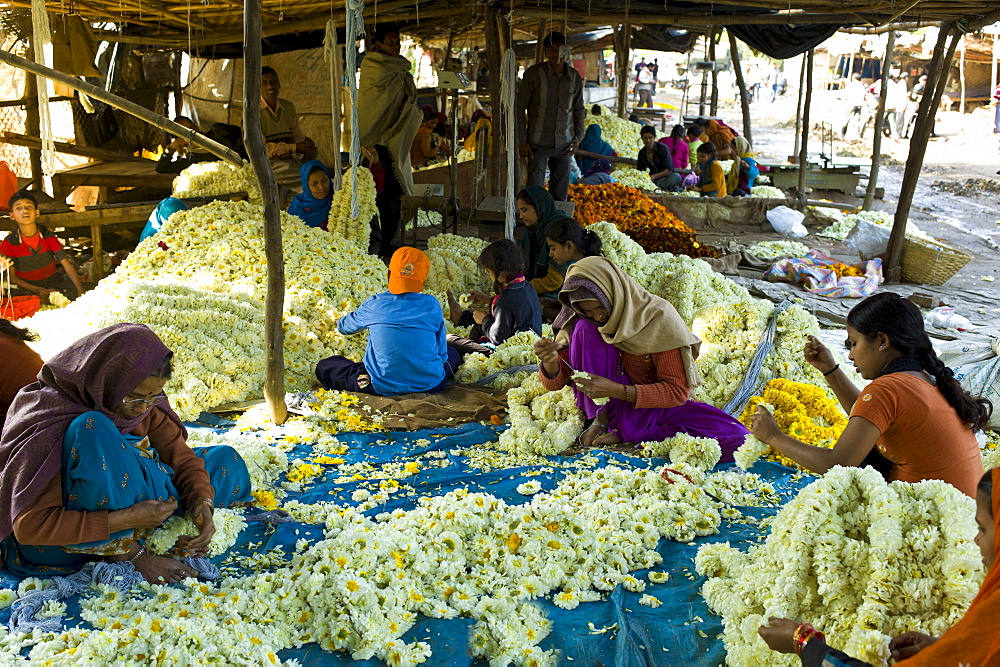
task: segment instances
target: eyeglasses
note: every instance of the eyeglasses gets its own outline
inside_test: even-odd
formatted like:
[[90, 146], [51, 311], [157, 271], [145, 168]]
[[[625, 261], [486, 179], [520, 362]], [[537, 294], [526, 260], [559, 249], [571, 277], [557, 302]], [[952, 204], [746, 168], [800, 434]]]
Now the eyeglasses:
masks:
[[146, 407], [154, 404], [161, 399], [165, 399], [166, 397], [165, 393], [162, 393], [146, 399], [122, 399], [122, 405], [127, 408]]

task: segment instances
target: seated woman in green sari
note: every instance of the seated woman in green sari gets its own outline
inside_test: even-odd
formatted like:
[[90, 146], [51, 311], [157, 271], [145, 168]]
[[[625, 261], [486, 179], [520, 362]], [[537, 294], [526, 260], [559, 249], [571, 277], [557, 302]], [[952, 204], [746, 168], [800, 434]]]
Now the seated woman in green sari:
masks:
[[247, 465], [232, 448], [224, 446], [193, 450], [186, 445], [186, 430], [162, 391], [170, 375], [171, 351], [144, 325], [118, 324], [86, 336], [49, 360], [39, 373], [39, 380], [23, 388], [13, 400], [0, 443], [0, 550], [7, 571], [23, 575], [60, 575], [96, 560], [129, 561], [148, 582], [174, 583], [197, 572], [179, 559], [151, 554], [142, 546], [143, 538], [173, 514], [189, 513], [200, 534], [180, 537], [175, 547], [185, 556], [204, 556], [214, 532], [213, 507], [252, 501]]

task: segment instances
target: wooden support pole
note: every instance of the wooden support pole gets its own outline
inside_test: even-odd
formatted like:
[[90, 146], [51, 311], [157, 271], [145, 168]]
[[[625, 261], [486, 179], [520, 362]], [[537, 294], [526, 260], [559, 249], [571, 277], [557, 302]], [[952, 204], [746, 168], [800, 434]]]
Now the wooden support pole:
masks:
[[743, 135], [750, 144], [753, 145], [752, 136], [749, 97], [739, 55], [737, 39], [731, 31], [727, 31], [729, 40], [731, 60], [735, 75], [740, 97], [740, 101], [743, 121]]
[[[892, 229], [885, 255], [885, 277], [888, 282], [899, 282], [901, 278], [901, 260], [906, 227], [916, 185], [920, 175], [928, 141], [935, 127], [935, 117], [950, 76], [952, 62], [960, 35], [955, 25], [949, 22], [940, 27], [939, 37], [935, 47], [925, 92], [918, 108], [918, 116], [910, 142], [910, 148], [905, 167]], [[945, 52], [944, 45], [950, 34], [950, 42]]]
[[285, 277], [278, 190], [274, 175], [265, 151], [260, 118], [261, 72], [261, 0], [245, 0], [244, 13], [244, 79], [243, 112], [244, 140], [255, 177], [262, 196], [264, 212], [264, 247], [267, 266], [267, 286], [264, 317], [265, 377], [263, 392], [271, 419], [277, 425], [283, 424], [288, 416], [284, 396], [283, 311], [285, 288]]
[[801, 146], [802, 112], [803, 98], [805, 93], [806, 65], [807, 57], [803, 54], [801, 63], [798, 89], [797, 94], [796, 117], [793, 154], [797, 162]]
[[993, 95], [998, 85], [998, 58], [1000, 58], [1000, 33], [995, 33], [991, 34], [992, 40], [991, 77], [991, 82], [990, 95]]
[[888, 94], [888, 83], [896, 35], [895, 31], [889, 31], [887, 35], [887, 42], [882, 67], [879, 99], [876, 112], [874, 127], [874, 136], [872, 148], [872, 162], [862, 208], [864, 210], [871, 210], [879, 178], [881, 154], [881, 146], [885, 121], [885, 112]]
[[631, 69], [630, 65], [631, 23], [618, 24], [618, 29], [614, 37], [614, 42], [616, 58], [617, 110], [620, 118], [627, 118], [627, 100]]
[[[503, 141], [504, 132], [498, 130], [504, 127], [503, 110], [501, 99], [502, 55], [499, 31], [499, 17], [495, 9], [490, 6], [485, 13], [485, 29], [487, 60], [491, 79], [489, 89], [493, 127], [491, 147], [492, 151], [489, 157], [487, 192], [488, 196], [501, 196], [505, 189], [506, 157]], [[513, 122], [512, 118], [505, 122]]]
[[709, 60], [714, 63], [711, 75], [710, 108], [710, 115], [714, 117], [718, 114], [718, 104], [719, 100], [718, 81], [717, 52], [717, 48], [722, 32], [718, 29], [713, 29], [710, 39], [709, 50]]
[[964, 33], [960, 38], [959, 46], [960, 50], [960, 58], [959, 62], [960, 74], [960, 87], [961, 91], [960, 95], [960, 106], [959, 110], [961, 115], [964, 116], [966, 107], [966, 77], [965, 73], [966, 51], [966, 41]]
[[803, 104], [801, 142], [799, 156], [798, 187], [797, 197], [800, 204], [804, 209], [806, 198], [806, 179], [808, 168], [808, 150], [810, 127], [810, 116], [813, 88], [814, 49], [810, 49], [804, 61], [804, 65], [806, 69], [806, 79]]
[[184, 127], [168, 119], [137, 104], [80, 79], [43, 66], [0, 49], [0, 61], [25, 71], [62, 84], [85, 93], [90, 97], [101, 101], [149, 123], [177, 137], [183, 138], [190, 143], [201, 147], [219, 158], [237, 166], [243, 166], [243, 159], [235, 152], [195, 131]]
[[544, 49], [543, 42], [546, 35], [547, 25], [547, 21], [543, 19], [539, 19], [537, 29], [537, 37], [534, 60], [535, 64], [541, 63], [544, 59]]
[[[25, 72], [25, 80], [23, 101], [25, 108], [25, 134], [35, 137], [40, 137], [40, 120], [38, 108], [37, 85], [37, 80], [35, 76]], [[41, 142], [39, 141], [38, 148], [29, 148], [29, 160], [32, 182], [40, 187], [43, 182], [43, 175], [41, 163]], [[32, 50], [30, 46], [26, 57], [33, 59]]]

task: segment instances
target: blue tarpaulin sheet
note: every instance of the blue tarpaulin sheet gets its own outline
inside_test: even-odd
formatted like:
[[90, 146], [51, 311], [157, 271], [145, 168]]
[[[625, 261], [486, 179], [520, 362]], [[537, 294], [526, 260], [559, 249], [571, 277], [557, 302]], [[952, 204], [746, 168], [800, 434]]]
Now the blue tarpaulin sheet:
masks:
[[[667, 583], [647, 585], [646, 592], [664, 601], [658, 609], [639, 605], [640, 595], [619, 587], [602, 601], [585, 603], [568, 612], [545, 600], [538, 601], [553, 624], [553, 631], [541, 643], [542, 649], [561, 649], [564, 664], [599, 665], [718, 665], [724, 662], [725, 650], [718, 636], [722, 630], [721, 619], [710, 611], [698, 591], [705, 580], [695, 574], [693, 558], [701, 544], [725, 541], [742, 548], [761, 541], [765, 536], [756, 525], [723, 521], [718, 534], [683, 544], [661, 539], [658, 549], [664, 560], [655, 569], [671, 573]], [[451, 452], [497, 440], [497, 430], [477, 423], [454, 428], [371, 434], [342, 434], [337, 437], [351, 448], [343, 457], [348, 464], [366, 462], [376, 466], [394, 461], [408, 461], [434, 449], [445, 453], [450, 464], [441, 468], [427, 467], [402, 482], [416, 493], [406, 493], [404, 487], [371, 513], [413, 508], [420, 496], [440, 495], [456, 489], [490, 493], [510, 504], [524, 504], [531, 499], [515, 491], [528, 475], [541, 483], [543, 491], [551, 490], [571, 469], [536, 466], [484, 472], [468, 466], [468, 458]], [[434, 651], [427, 665], [475, 665], [467, 644], [474, 619], [434, 619], [422, 617], [404, 637], [404, 641], [426, 641]], [[290, 522], [272, 528], [252, 523], [242, 534], [234, 549], [243, 555], [267, 551], [280, 544], [291, 554], [298, 539], [317, 541], [323, 538], [323, 526]], [[285, 497], [307, 503], [334, 501], [354, 506], [351, 496], [356, 489], [370, 487], [372, 482], [333, 483], [342, 475], [330, 466], [325, 477], [315, 479], [302, 491]], [[811, 480], [774, 463], [759, 463], [752, 470], [773, 485], [784, 503]], [[294, 658], [306, 665], [325, 665], [353, 662], [348, 654], [330, 654], [312, 643], [300, 649], [283, 650], [278, 656], [284, 659]], [[595, 453], [602, 463], [641, 468], [664, 463], [601, 451]], [[67, 609], [66, 626], [87, 625], [79, 619], [79, 600], [72, 600]], [[777, 508], [740, 508], [745, 515], [761, 518], [775, 513]], [[0, 571], [0, 587], [16, 588], [20, 580]], [[309, 459], [313, 453], [307, 445], [299, 445], [288, 455]], [[7, 623], [10, 609], [0, 612], [0, 622]], [[646, 569], [635, 574], [645, 580]]]

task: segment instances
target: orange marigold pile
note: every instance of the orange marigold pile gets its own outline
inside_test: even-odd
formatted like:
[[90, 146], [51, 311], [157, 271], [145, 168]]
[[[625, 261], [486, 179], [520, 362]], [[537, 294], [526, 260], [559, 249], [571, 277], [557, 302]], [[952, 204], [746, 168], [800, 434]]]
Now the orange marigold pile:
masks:
[[655, 202], [638, 189], [615, 183], [597, 185], [570, 185], [569, 197], [575, 204], [574, 218], [582, 224], [588, 225], [600, 222], [609, 222], [638, 243], [649, 253], [666, 252], [694, 257], [719, 257], [718, 249], [697, 242], [696, 232], [663, 206]]
[[855, 265], [848, 265], [840, 262], [830, 264], [825, 267], [831, 269], [840, 277], [865, 277], [866, 274], [864, 270]]

